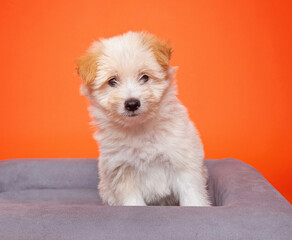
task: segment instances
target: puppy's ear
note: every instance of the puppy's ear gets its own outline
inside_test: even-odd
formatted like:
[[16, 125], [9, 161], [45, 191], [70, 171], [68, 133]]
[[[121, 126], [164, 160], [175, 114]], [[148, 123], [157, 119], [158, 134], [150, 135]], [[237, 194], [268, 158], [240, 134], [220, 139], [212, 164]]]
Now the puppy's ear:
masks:
[[100, 45], [96, 42], [95, 41], [89, 49], [86, 55], [83, 56], [76, 60], [77, 64], [77, 71], [79, 75], [84, 82], [85, 85], [88, 86], [92, 83], [96, 76], [97, 70], [97, 63], [98, 57], [100, 54]]
[[169, 44], [166, 42], [157, 38], [157, 37], [153, 35], [148, 33], [142, 32], [141, 35], [144, 42], [149, 45], [155, 56], [159, 64], [165, 69], [167, 69], [169, 65], [169, 61], [172, 53], [172, 50]]

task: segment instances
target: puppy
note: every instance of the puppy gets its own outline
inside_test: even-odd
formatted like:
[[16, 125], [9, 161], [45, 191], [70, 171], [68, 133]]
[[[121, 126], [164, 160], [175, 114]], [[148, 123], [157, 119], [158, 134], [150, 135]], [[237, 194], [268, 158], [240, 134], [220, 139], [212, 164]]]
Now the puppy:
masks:
[[94, 122], [98, 127], [98, 131], [93, 136], [99, 143], [100, 149], [99, 168], [100, 182], [98, 186], [102, 200], [108, 205], [170, 205], [191, 206], [210, 206], [206, 188], [207, 172], [203, 164], [204, 153], [201, 141], [196, 129], [190, 120], [186, 109], [176, 97], [176, 87], [173, 79], [175, 68], [168, 66], [172, 50], [168, 44], [152, 35], [144, 32], [129, 32], [125, 34], [93, 43], [86, 54], [77, 61], [79, 75], [83, 81], [81, 91], [92, 103], [89, 109]]

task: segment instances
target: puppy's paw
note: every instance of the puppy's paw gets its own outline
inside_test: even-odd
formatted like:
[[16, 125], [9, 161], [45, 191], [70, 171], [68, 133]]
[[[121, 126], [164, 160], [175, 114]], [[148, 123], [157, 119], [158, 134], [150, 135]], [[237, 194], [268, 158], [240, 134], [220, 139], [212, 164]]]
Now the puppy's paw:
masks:
[[144, 200], [141, 195], [141, 194], [136, 193], [138, 194], [134, 194], [130, 196], [127, 196], [125, 200], [124, 200], [122, 205], [125, 206], [146, 206], [146, 204]]

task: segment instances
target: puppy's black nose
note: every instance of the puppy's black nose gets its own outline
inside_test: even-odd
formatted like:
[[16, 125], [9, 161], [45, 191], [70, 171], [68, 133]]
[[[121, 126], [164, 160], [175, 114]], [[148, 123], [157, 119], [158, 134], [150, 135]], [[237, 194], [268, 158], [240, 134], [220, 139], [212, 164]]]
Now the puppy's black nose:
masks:
[[124, 104], [126, 109], [126, 110], [130, 111], [134, 111], [138, 109], [141, 105], [139, 100], [134, 98], [129, 98], [131, 99], [126, 100]]

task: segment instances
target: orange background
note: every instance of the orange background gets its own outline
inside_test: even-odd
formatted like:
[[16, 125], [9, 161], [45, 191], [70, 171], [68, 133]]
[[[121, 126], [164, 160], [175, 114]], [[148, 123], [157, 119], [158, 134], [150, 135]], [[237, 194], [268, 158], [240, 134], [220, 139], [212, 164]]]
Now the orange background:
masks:
[[101, 37], [108, 37], [132, 30], [146, 30], [170, 41], [175, 51], [170, 64], [179, 66], [178, 75], [179, 97], [187, 107], [202, 136], [207, 158], [218, 158], [233, 157], [250, 164], [259, 170], [288, 200], [292, 201], [291, 174], [292, 170], [291, 155], [291, 89], [291, 46], [292, 38], [291, 3], [283, 1], [223, 0], [219, 1], [166, 1], [150, 0], [142, 2], [136, 0], [116, 1], [63, 0], [11, 1], [1, 1], [0, 16], [1, 36], [0, 40], [1, 70], [0, 107], [1, 111], [0, 126], [0, 159], [20, 158], [69, 157], [98, 157], [97, 145], [92, 138], [92, 129], [89, 125], [90, 120], [87, 110], [88, 101], [79, 95], [80, 80], [76, 74], [74, 60], [83, 54], [91, 42]]

